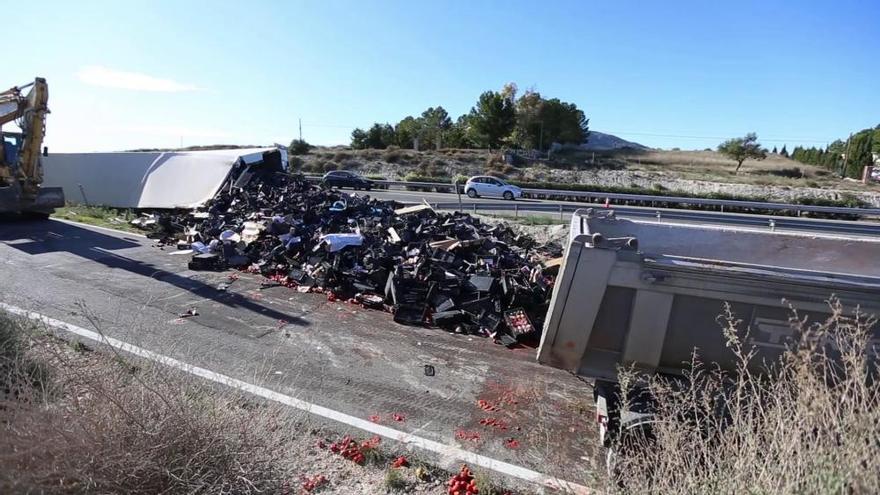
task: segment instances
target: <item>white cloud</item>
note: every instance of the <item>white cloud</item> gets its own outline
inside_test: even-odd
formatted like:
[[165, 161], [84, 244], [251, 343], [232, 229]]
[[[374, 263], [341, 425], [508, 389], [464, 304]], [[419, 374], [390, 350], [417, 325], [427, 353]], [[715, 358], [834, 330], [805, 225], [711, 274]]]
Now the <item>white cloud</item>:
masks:
[[169, 79], [159, 78], [139, 73], [122, 71], [100, 66], [88, 66], [80, 68], [76, 76], [83, 82], [90, 85], [139, 91], [162, 92], [177, 92], [196, 91], [203, 89], [193, 84], [182, 83]]

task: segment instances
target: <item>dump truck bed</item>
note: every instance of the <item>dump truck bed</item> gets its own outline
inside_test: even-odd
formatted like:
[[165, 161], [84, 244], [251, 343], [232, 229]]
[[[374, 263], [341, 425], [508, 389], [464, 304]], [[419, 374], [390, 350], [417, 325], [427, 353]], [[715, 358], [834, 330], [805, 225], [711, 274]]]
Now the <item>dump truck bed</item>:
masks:
[[[880, 315], [880, 241], [830, 236], [810, 236], [753, 229], [637, 221], [618, 219], [609, 211], [580, 210], [573, 215], [569, 243], [551, 303], [539, 351], [538, 361], [592, 378], [615, 380], [618, 365], [633, 365], [645, 371], [678, 374], [697, 348], [701, 359], [731, 369], [735, 364], [718, 321], [727, 304], [748, 331], [747, 341], [759, 352], [755, 363], [778, 357], [794, 333], [789, 321], [793, 308], [811, 321], [825, 320], [830, 313], [829, 300], [835, 296], [850, 310], [858, 306], [862, 311]], [[874, 328], [874, 339], [880, 345], [878, 329]]]

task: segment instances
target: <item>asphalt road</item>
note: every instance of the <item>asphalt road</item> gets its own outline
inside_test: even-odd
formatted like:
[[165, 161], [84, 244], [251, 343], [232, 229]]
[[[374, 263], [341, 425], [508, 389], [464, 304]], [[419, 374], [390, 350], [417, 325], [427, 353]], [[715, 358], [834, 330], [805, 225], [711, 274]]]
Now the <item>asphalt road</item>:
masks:
[[[621, 217], [713, 225], [733, 225], [745, 227], [763, 228], [789, 232], [814, 233], [876, 237], [880, 236], [880, 223], [868, 221], [855, 221], [833, 220], [811, 218], [703, 211], [613, 205], [612, 209]], [[477, 205], [478, 212], [492, 214], [515, 215], [559, 216], [562, 207], [562, 218], [567, 219], [571, 213], [580, 208], [602, 208], [601, 204], [593, 203], [551, 200], [523, 199], [513, 201], [491, 198], [483, 198], [471, 199], [462, 194], [461, 199], [463, 210], [472, 212], [473, 205]], [[407, 203], [413, 203], [425, 201], [431, 204], [444, 204], [452, 206], [458, 202], [458, 195], [451, 193], [421, 192], [397, 190], [373, 190], [368, 193], [360, 192], [381, 199], [390, 199]], [[527, 209], [540, 209], [540, 211], [527, 211]]]
[[[377, 415], [384, 424], [448, 445], [452, 445], [574, 482], [583, 481], [584, 456], [592, 455], [595, 444], [590, 387], [565, 372], [541, 366], [534, 361], [535, 349], [506, 349], [483, 338], [450, 334], [441, 330], [400, 326], [392, 322], [391, 315], [282, 287], [261, 288], [261, 278], [243, 274], [225, 292], [216, 289], [229, 273], [193, 272], [186, 268], [188, 258], [154, 247], [147, 238], [53, 220], [0, 224], [0, 302], [31, 310], [217, 372], [364, 419]], [[488, 414], [477, 407], [478, 399], [500, 402], [502, 408], [493, 414], [511, 425], [504, 431], [479, 424]], [[462, 440], [456, 436], [462, 431], [479, 433], [479, 440]], [[195, 306], [200, 315], [182, 320], [177, 315]], [[434, 365], [437, 375], [429, 377], [423, 372], [426, 364]], [[517, 439], [520, 448], [508, 448], [506, 439]], [[440, 464], [451, 465], [455, 459], [435, 459]], [[392, 420], [393, 413], [403, 414], [405, 421]]]

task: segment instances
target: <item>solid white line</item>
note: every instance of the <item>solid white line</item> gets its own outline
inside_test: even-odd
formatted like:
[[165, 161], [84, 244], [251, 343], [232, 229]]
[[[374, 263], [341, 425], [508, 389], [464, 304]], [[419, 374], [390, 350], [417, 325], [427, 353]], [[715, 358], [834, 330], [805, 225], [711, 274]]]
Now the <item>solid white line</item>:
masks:
[[15, 306], [0, 302], [0, 308], [12, 314], [24, 317], [96, 342], [106, 344], [125, 352], [183, 371], [187, 373], [243, 391], [387, 438], [412, 446], [456, 459], [549, 488], [579, 494], [591, 493], [588, 488], [579, 484], [558, 479], [532, 470], [468, 451], [458, 447], [441, 443], [375, 423], [286, 395], [203, 368], [188, 364], [178, 360], [53, 318]]

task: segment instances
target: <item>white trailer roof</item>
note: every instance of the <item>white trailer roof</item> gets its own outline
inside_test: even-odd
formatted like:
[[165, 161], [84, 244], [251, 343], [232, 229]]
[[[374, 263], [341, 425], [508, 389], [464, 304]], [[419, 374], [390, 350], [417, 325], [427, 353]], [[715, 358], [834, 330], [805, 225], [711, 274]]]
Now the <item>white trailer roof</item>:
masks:
[[[42, 158], [44, 173], [44, 187], [62, 187], [67, 201], [72, 203], [98, 205], [125, 208], [191, 208], [201, 205], [214, 196], [228, 176], [234, 165], [240, 158], [249, 163], [260, 161], [264, 152], [275, 148], [253, 148], [247, 149], [169, 152], [54, 153]], [[286, 163], [286, 154], [282, 149], [282, 160]]]

